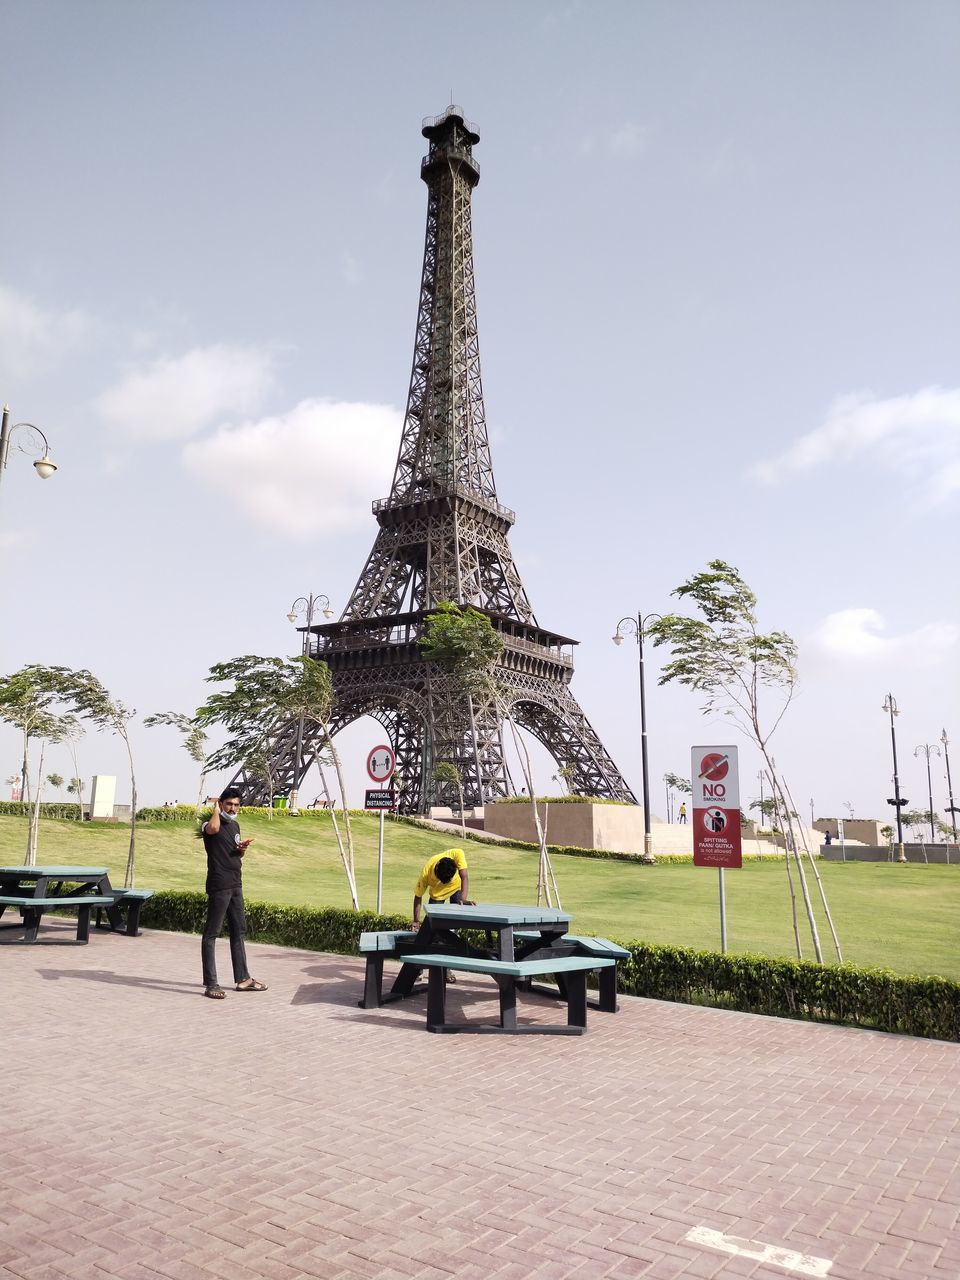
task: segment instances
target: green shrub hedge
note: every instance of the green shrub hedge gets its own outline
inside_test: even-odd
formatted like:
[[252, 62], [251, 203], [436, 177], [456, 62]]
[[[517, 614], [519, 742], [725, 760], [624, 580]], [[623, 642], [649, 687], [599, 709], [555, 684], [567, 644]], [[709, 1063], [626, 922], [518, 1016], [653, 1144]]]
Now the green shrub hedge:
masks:
[[[855, 1025], [878, 1030], [960, 1042], [960, 983], [937, 977], [903, 977], [886, 970], [845, 965], [833, 966], [753, 955], [730, 955], [634, 942], [625, 944], [632, 955], [618, 966], [618, 986], [621, 993], [675, 1002], [702, 1004], [767, 1015]], [[314, 909], [249, 902], [246, 907], [249, 940], [296, 948], [356, 955], [361, 931], [406, 928], [408, 917], [330, 908]], [[203, 893], [160, 891], [143, 906], [142, 923], [146, 927], [196, 933], [202, 932], [208, 901]]]
[[[626, 806], [632, 803], [611, 798], [565, 794], [555, 796], [536, 796], [537, 804], [574, 804], [613, 805]], [[530, 797], [526, 795], [518, 796], [500, 797], [489, 803], [494, 804], [531, 804]]]
[[[50, 818], [80, 820], [80, 808], [76, 802], [56, 802], [41, 802], [40, 810], [42, 818]], [[32, 803], [13, 801], [0, 801], [0, 816], [29, 816], [33, 807]]]

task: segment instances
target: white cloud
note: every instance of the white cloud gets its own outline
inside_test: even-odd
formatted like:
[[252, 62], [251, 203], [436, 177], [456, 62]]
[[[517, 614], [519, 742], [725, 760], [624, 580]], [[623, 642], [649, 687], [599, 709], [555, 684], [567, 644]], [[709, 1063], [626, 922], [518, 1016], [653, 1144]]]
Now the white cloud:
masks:
[[608, 144], [608, 149], [612, 155], [625, 157], [639, 155], [646, 147], [649, 136], [649, 129], [634, 122], [627, 121], [611, 134]]
[[877, 463], [920, 485], [928, 502], [941, 502], [960, 491], [960, 389], [945, 389], [933, 386], [909, 395], [880, 400], [868, 392], [841, 397], [832, 404], [824, 421], [816, 429], [804, 435], [778, 457], [756, 463], [748, 469], [749, 478], [771, 484], [788, 475], [826, 465], [862, 460], [865, 464]]
[[91, 316], [77, 309], [54, 311], [43, 309], [29, 296], [10, 287], [0, 284], [0, 376], [6, 382], [15, 376], [19, 379], [57, 362], [61, 356], [80, 347], [97, 327]]
[[915, 667], [932, 665], [960, 643], [960, 626], [939, 622], [929, 623], [913, 631], [896, 636], [883, 635], [887, 625], [882, 615], [874, 608], [858, 607], [835, 612], [828, 615], [810, 638], [810, 644], [815, 654], [824, 658], [868, 665], [879, 665], [894, 661], [899, 665]]
[[0, 531], [0, 554], [18, 547], [25, 543], [24, 532], [17, 530]]
[[402, 426], [402, 414], [393, 406], [314, 399], [301, 402], [286, 414], [219, 428], [211, 438], [186, 444], [182, 455], [184, 467], [198, 479], [214, 475], [229, 492], [229, 501], [248, 513], [259, 526], [298, 539], [370, 523], [369, 504], [372, 496], [386, 496], [392, 478]]
[[259, 348], [217, 344], [190, 350], [176, 358], [159, 358], [146, 366], [132, 371], [118, 384], [100, 394], [94, 404], [104, 422], [128, 437], [157, 440], [179, 438], [195, 434], [227, 415], [251, 413], [259, 407], [273, 382], [273, 355]]

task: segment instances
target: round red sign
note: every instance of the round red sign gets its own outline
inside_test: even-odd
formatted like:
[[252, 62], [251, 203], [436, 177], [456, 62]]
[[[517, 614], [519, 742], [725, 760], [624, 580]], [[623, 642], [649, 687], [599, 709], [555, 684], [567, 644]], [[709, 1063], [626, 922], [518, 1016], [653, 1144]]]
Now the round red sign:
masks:
[[370, 752], [367, 758], [367, 773], [374, 782], [385, 783], [392, 775], [395, 768], [395, 755], [391, 747], [387, 745], [379, 745]]
[[719, 753], [710, 753], [701, 758], [699, 778], [712, 782], [720, 781], [726, 776], [729, 770], [729, 760], [727, 755]]

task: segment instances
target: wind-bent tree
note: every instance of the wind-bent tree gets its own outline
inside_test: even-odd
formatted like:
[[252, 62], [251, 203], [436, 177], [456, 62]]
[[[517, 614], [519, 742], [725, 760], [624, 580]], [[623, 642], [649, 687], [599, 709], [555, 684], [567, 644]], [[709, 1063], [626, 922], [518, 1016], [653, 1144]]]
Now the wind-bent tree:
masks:
[[46, 776], [46, 782], [55, 790], [59, 790], [63, 787], [65, 780], [63, 776], [58, 773], [51, 773]]
[[87, 669], [73, 671], [65, 667], [55, 666], [47, 668], [32, 668], [44, 672], [55, 687], [59, 701], [77, 715], [88, 720], [101, 732], [108, 731], [116, 734], [123, 742], [128, 758], [131, 788], [131, 817], [129, 849], [123, 887], [134, 887], [135, 880], [137, 791], [134, 761], [129, 732], [129, 722], [137, 713], [112, 695], [95, 675]]
[[83, 794], [85, 788], [83, 780], [80, 777], [76, 776], [69, 779], [67, 786], [67, 791], [69, 795], [76, 796], [79, 810], [79, 820], [82, 820]]
[[[770, 741], [792, 700], [797, 684], [797, 643], [784, 631], [760, 632], [756, 614], [757, 599], [736, 568], [718, 559], [674, 590], [673, 595], [693, 605], [700, 617], [669, 614], [648, 624], [646, 632], [656, 646], [668, 646], [672, 657], [663, 666], [659, 684], [680, 683], [701, 696], [703, 715], [723, 714], [756, 745], [763, 757], [780, 814], [786, 815], [817, 959], [822, 961], [819, 939], [807, 889], [786, 791], [770, 750]], [[819, 874], [811, 857], [828, 921], [831, 917]]]
[[196, 806], [198, 811], [203, 803], [206, 773], [205, 767], [207, 739], [200, 725], [192, 718], [182, 713], [166, 712], [148, 716], [143, 719], [146, 727], [169, 726], [178, 730], [183, 738], [183, 745], [191, 759], [201, 767], [197, 802]]
[[[346, 849], [334, 823], [338, 844], [354, 908], [358, 908], [352, 831], [341, 763], [331, 741], [330, 724], [334, 697], [329, 667], [304, 655], [289, 659], [246, 655], [211, 667], [207, 682], [229, 685], [227, 689], [212, 693], [196, 714], [195, 721], [202, 729], [217, 724], [229, 734], [228, 740], [206, 759], [207, 772], [236, 768], [237, 763], [272, 757], [275, 738], [285, 725], [301, 716], [318, 726], [336, 769], [347, 839]], [[270, 784], [261, 769], [255, 767], [254, 774]]]
[[36, 865], [44, 781], [55, 787], [62, 786], [63, 778], [60, 774], [43, 775], [44, 752], [48, 743], [59, 743], [76, 724], [75, 718], [69, 715], [63, 716], [48, 715], [43, 721], [42, 732], [35, 735], [39, 740], [39, 757], [34, 800], [29, 814], [26, 865]]
[[527, 785], [539, 846], [537, 900], [539, 905], [545, 895], [549, 906], [561, 906], [559, 892], [546, 844], [546, 834], [539, 814], [529, 754], [514, 719], [506, 688], [494, 677], [495, 666], [503, 647], [503, 642], [486, 615], [468, 606], [463, 609], [450, 602], [438, 602], [436, 609], [427, 616], [424, 633], [419, 642], [423, 656], [445, 669], [456, 691], [467, 698], [472, 716], [474, 704], [492, 704], [509, 725]]
[[434, 770], [434, 780], [444, 786], [454, 786], [457, 791], [458, 797], [462, 840], [466, 837], [464, 806], [464, 797], [461, 772], [452, 763], [444, 761], [437, 764]]
[[[20, 729], [22, 736], [21, 798], [28, 806], [29, 819], [26, 858], [26, 865], [35, 865], [43, 781], [43, 760], [46, 743], [68, 739], [79, 731], [75, 717], [58, 713], [63, 706], [62, 681], [56, 669], [30, 665], [8, 676], [0, 677], [0, 718]], [[40, 751], [35, 792], [31, 789], [30, 766], [30, 744], [39, 741]]]
[[28, 666], [0, 678], [0, 718], [18, 728], [22, 734], [21, 801], [30, 804], [31, 790], [29, 751], [31, 740], [46, 737], [52, 723], [58, 698], [57, 687], [45, 676], [45, 668]]
[[79, 741], [84, 735], [84, 730], [81, 723], [77, 722], [64, 733], [63, 741], [67, 748], [73, 766], [74, 776], [70, 778], [67, 787], [68, 794], [75, 795], [78, 803], [78, 811], [77, 820], [83, 822], [83, 797], [84, 785], [81, 775], [78, 756]]

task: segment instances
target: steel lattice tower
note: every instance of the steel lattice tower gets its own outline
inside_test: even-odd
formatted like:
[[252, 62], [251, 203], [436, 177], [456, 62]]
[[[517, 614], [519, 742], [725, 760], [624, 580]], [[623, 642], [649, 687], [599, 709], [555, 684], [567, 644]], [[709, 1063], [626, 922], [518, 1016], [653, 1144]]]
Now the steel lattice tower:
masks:
[[[485, 612], [505, 643], [497, 674], [516, 723], [538, 737], [560, 766], [570, 766], [569, 785], [579, 793], [635, 802], [635, 798], [569, 690], [573, 667], [569, 638], [541, 629], [533, 613], [506, 539], [516, 516], [497, 499], [484, 413], [473, 266], [471, 196], [480, 172], [472, 151], [480, 136], [458, 107], [450, 106], [441, 116], [424, 121], [422, 132], [430, 147], [420, 166], [428, 191], [426, 231], [414, 354], [403, 432], [390, 496], [372, 504], [380, 531], [339, 622], [310, 627], [309, 653], [329, 663], [335, 688], [334, 733], [365, 714], [382, 722], [397, 753], [401, 811], [426, 812], [432, 804], [456, 803], [455, 789], [434, 783], [434, 765], [447, 760], [460, 771], [467, 806], [516, 793], [505, 765], [500, 712], [454, 692], [443, 670], [422, 658], [418, 645], [426, 614], [445, 600]], [[316, 739], [304, 739], [297, 769], [296, 725], [281, 729], [273, 743], [276, 794], [298, 788], [320, 747]], [[241, 773], [236, 780], [249, 804], [266, 798], [260, 782]]]

